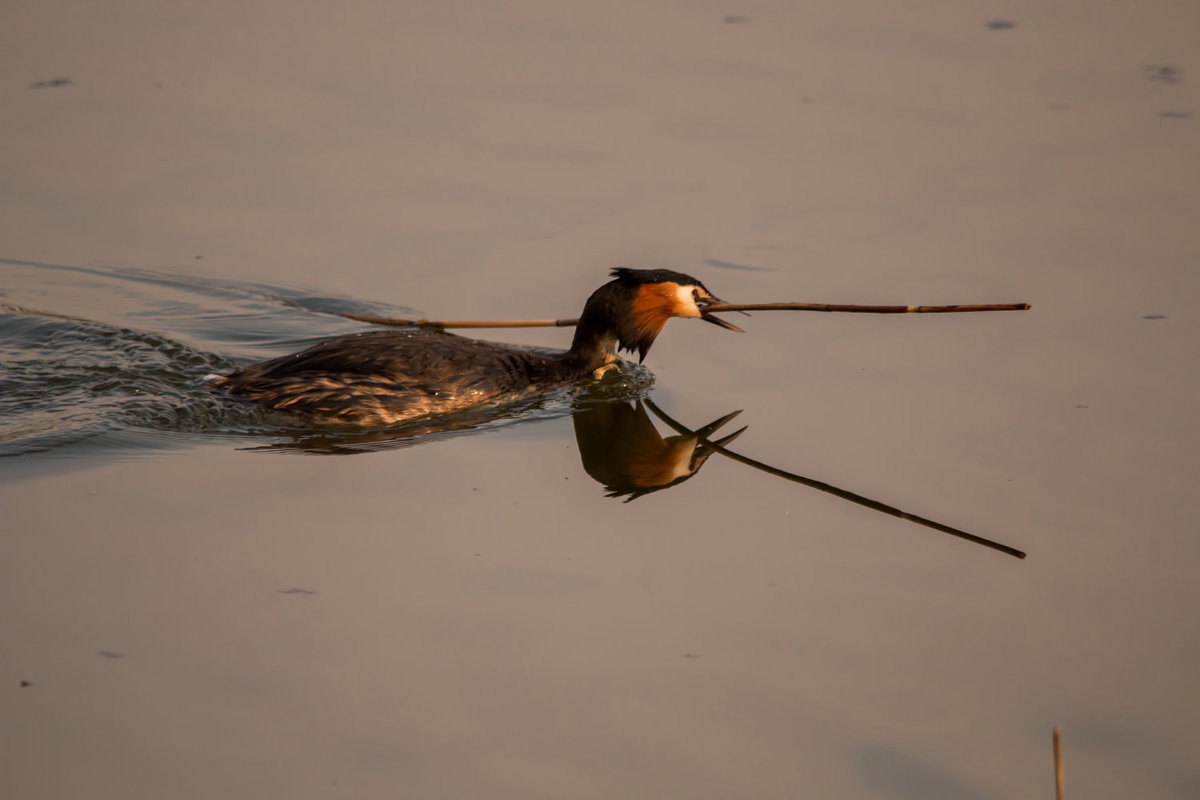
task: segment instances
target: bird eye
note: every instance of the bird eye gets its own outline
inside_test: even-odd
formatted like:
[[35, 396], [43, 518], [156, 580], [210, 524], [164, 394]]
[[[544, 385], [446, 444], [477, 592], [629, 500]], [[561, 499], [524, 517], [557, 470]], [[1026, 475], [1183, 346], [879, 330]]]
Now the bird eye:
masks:
[[692, 292], [694, 301], [695, 300], [699, 300], [700, 296], [699, 289], [695, 288], [693, 288], [693, 292]]

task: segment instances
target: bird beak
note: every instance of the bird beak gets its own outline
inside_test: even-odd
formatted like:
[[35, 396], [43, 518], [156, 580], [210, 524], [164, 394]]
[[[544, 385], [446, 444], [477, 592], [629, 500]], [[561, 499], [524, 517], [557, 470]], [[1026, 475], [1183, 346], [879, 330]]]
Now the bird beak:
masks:
[[[692, 435], [702, 439], [709, 439], [717, 430], [740, 414], [743, 410], [737, 410], [726, 415], [695, 430]], [[733, 435], [740, 435], [740, 431]]]
[[701, 320], [712, 323], [724, 328], [735, 332], [744, 333], [744, 330], [716, 316], [709, 314], [701, 313]]
[[735, 332], [744, 333], [744, 330], [718, 317], [704, 312], [705, 306], [724, 302], [714, 296], [698, 299], [696, 303], [701, 312], [701, 319], [724, 328]]

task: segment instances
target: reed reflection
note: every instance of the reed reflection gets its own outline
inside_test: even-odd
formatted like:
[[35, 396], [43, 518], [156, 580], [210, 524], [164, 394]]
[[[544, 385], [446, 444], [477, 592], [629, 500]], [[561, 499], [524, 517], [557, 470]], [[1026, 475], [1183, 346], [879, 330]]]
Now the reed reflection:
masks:
[[[697, 438], [697, 446], [711, 450], [733, 460], [777, 477], [831, 494], [847, 501], [944, 533], [996, 550], [1023, 560], [1027, 554], [1019, 549], [949, 526], [931, 519], [913, 514], [871, 498], [850, 491], [834, 485], [789, 472], [734, 452], [725, 447], [726, 441], [709, 441], [704, 435]], [[686, 427], [669, 416], [647, 398], [644, 403], [659, 419], [683, 435], [691, 433]]]

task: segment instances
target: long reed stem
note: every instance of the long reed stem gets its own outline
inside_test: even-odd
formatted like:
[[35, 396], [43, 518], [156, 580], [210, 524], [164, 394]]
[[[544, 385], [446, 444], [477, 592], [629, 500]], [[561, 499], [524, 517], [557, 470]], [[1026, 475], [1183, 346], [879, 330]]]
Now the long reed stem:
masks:
[[[786, 310], [888, 314], [911, 313], [956, 313], [994, 311], [1027, 310], [1031, 306], [1026, 303], [926, 306], [829, 304], [825, 303], [764, 303], [730, 304], [721, 303], [705, 306], [704, 313], [759, 310]], [[457, 328], [515, 328], [538, 327], [571, 327], [578, 323], [578, 318], [527, 320], [438, 320], [393, 318], [347, 313], [338, 313], [343, 317], [368, 323], [393, 326], [440, 329]]]

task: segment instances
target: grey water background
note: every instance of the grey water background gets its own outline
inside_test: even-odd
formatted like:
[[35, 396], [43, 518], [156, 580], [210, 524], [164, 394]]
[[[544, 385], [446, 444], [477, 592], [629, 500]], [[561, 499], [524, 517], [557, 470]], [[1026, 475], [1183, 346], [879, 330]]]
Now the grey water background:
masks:
[[[344, 5], [49, 2], [8, 7], [0, 46], [0, 369], [0, 790], [5, 796], [832, 797], [1002, 798], [1051, 792], [1050, 727], [1064, 731], [1069, 796], [1186, 798], [1200, 793], [1197, 601], [1197, 276], [1200, 161], [1192, 4], [754, 3]], [[468, 318], [569, 317], [615, 265], [664, 266], [693, 273], [728, 301], [927, 303], [1031, 301], [1023, 314], [886, 317], [759, 312], [744, 335], [672, 320], [647, 359], [655, 382], [632, 386], [690, 425], [742, 408], [739, 452], [1025, 549], [1021, 562], [713, 457], [693, 480], [625, 504], [582, 469], [566, 398], [470, 429], [340, 458], [266, 448], [305, 433], [202, 392], [202, 375], [360, 327], [329, 310]], [[567, 330], [489, 332], [489, 339], [565, 347]]]

